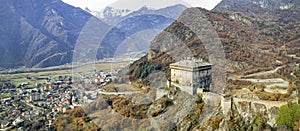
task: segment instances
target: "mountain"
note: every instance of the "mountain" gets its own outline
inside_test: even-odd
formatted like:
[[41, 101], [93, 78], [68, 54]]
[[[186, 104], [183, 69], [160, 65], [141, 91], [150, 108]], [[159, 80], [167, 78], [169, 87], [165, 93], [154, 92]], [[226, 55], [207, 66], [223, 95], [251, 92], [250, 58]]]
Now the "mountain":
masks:
[[146, 6], [144, 6], [141, 8], [135, 11], [136, 10], [122, 9], [116, 9], [112, 7], [109, 6], [104, 9], [102, 13], [100, 11], [97, 16], [103, 21], [110, 25], [115, 25], [119, 23], [124, 20], [128, 19], [128, 18], [140, 15], [150, 14], [154, 14], [164, 16], [168, 18], [175, 19], [179, 18], [178, 17], [185, 8], [187, 7], [181, 4], [175, 4], [177, 5], [168, 6], [164, 8], [158, 9], [153, 9]]
[[[22, 1], [24, 0], [14, 1], [3, 0], [1, 6], [1, 10], [0, 14], [1, 18], [0, 23], [0, 66], [9, 68], [17, 66], [35, 67], [45, 67], [63, 64], [71, 62], [74, 47], [78, 36], [84, 26], [93, 16], [79, 8], [74, 7], [64, 3], [60, 0], [43, 0], [45, 1], [36, 0]], [[106, 25], [99, 20], [98, 20], [99, 25]]]
[[257, 16], [259, 15], [261, 19], [268, 17], [272, 17], [272, 19], [279, 18], [283, 18], [287, 19], [289, 18], [298, 19], [298, 21], [300, 17], [299, 13], [300, 9], [299, 7], [300, 1], [296, 0], [223, 0], [212, 10], [214, 11], [223, 12], [225, 11], [242, 12], [250, 16]]
[[168, 18], [174, 19], [176, 20], [179, 16], [187, 7], [181, 4], [178, 4], [170, 6], [164, 8], [158, 9], [153, 9], [149, 8], [146, 6], [143, 7], [138, 10], [131, 13], [124, 18], [123, 19], [123, 20], [128, 18], [140, 15], [147, 14], [154, 14], [164, 16]]
[[[270, 44], [276, 45], [275, 49], [280, 50], [280, 55], [284, 54], [288, 55], [295, 54], [299, 57], [299, 47], [300, 39], [299, 31], [300, 27], [298, 26], [300, 22], [300, 1], [296, 0], [224, 0], [218, 4], [213, 10], [213, 12], [222, 12], [224, 16], [224, 14], [229, 13], [242, 14], [253, 20], [253, 23], [257, 24], [258, 28], [254, 30], [258, 31], [267, 38], [268, 35], [273, 37], [272, 41], [269, 39], [263, 39], [260, 41]], [[236, 14], [235, 19], [239, 19]], [[230, 17], [234, 18], [234, 16]]]
[[[227, 74], [235, 75], [242, 74], [249, 72], [254, 72], [260, 70], [269, 70], [275, 68], [279, 60], [283, 64], [293, 64], [297, 60], [290, 57], [292, 55], [300, 56], [300, 49], [299, 47], [300, 39], [298, 31], [300, 30], [298, 17], [293, 17], [273, 14], [269, 16], [276, 16], [276, 18], [269, 17], [262, 20], [263, 12], [267, 12], [271, 13], [277, 9], [267, 9], [260, 7], [262, 9], [253, 14], [250, 14], [251, 10], [255, 10], [257, 6], [256, 4], [252, 4], [245, 6], [240, 6], [241, 3], [249, 3], [250, 0], [224, 0], [213, 10], [211, 11], [204, 10], [200, 8], [192, 8], [185, 10], [183, 14], [173, 23], [161, 33], [155, 37], [151, 44], [148, 55], [135, 62], [130, 66], [129, 71], [133, 81], [146, 78], [153, 70], [149, 70], [154, 65], [159, 65], [169, 79], [170, 79], [170, 75], [169, 64], [186, 58], [187, 57], [194, 57], [197, 59], [202, 59], [209, 62], [211, 60], [207, 55], [217, 53], [220, 51], [215, 48], [213, 44], [208, 44], [204, 47], [205, 41], [214, 41], [219, 39], [222, 44], [225, 53], [226, 61], [226, 68], [221, 70], [226, 70]], [[196, 31], [209, 32], [199, 34], [212, 34], [215, 30], [219, 38], [214, 39], [202, 37], [197, 36]], [[293, 14], [299, 14], [299, 2], [294, 0], [291, 4], [295, 6], [295, 8], [286, 9], [281, 13], [288, 12], [296, 12]], [[205, 20], [209, 21], [213, 27], [210, 31], [209, 26]], [[190, 23], [190, 27], [183, 23], [186, 22]], [[285, 22], [285, 18], [291, 19]], [[276, 3], [276, 1], [274, 0], [270, 3]], [[205, 17], [201, 16], [203, 13]], [[271, 4], [269, 7], [273, 7]]]
[[98, 12], [96, 11], [90, 10], [87, 6], [84, 10], [89, 13], [93, 15], [94, 16], [96, 16]]
[[[94, 60], [96, 56], [100, 59], [113, 56], [117, 54], [121, 55], [125, 53], [140, 52], [146, 52], [152, 39], [161, 31], [174, 21], [176, 14], [179, 15], [182, 10], [179, 5], [158, 10], [151, 10], [147, 8], [143, 8], [137, 11], [131, 12], [129, 10], [117, 11], [108, 7], [105, 12], [105, 18], [115, 21], [119, 20], [113, 28], [106, 24], [92, 15], [98, 13], [87, 8], [84, 10], [66, 4], [60, 0], [47, 0], [42, 2], [37, 0], [31, 0], [27, 2], [19, 1], [5, 1], [1, 4], [0, 37], [0, 67], [10, 68], [19, 66], [34, 67], [46, 67], [60, 65], [76, 61], [80, 63], [90, 60]], [[105, 22], [113, 23], [110, 20]], [[164, 15], [158, 13], [165, 13]], [[173, 10], [173, 13], [169, 13]], [[123, 17], [120, 19], [117, 17]], [[99, 50], [97, 54], [98, 47]]]
[[109, 7], [103, 12], [109, 12], [109, 14], [103, 15], [106, 17], [101, 19], [111, 24], [112, 28], [107, 34], [103, 40], [101, 44], [101, 48], [99, 49], [98, 54], [107, 54], [105, 55], [98, 55], [97, 58], [101, 59], [104, 57], [110, 57], [119, 56], [123, 55], [127, 53], [138, 52], [146, 52], [149, 48], [151, 40], [153, 40], [156, 35], [162, 31], [172, 23], [180, 14], [186, 7], [182, 5], [176, 5], [156, 10], [150, 9], [146, 7], [142, 7], [141, 9], [132, 12], [127, 15], [123, 16], [123, 13], [127, 14], [130, 10], [125, 10], [113, 11], [111, 10], [116, 10]]
[[[106, 56], [102, 56], [105, 57], [112, 57], [115, 55], [121, 56], [120, 55], [132, 52], [144, 52], [148, 50], [151, 41], [154, 37], [156, 35], [172, 23], [174, 20], [163, 16], [152, 14], [147, 14], [145, 15], [141, 15], [129, 18], [123, 21], [111, 29], [104, 38], [102, 42], [102, 47], [104, 47], [98, 50], [102, 53], [97, 53], [99, 54], [109, 54]], [[99, 55], [98, 59], [102, 59], [101, 55], [100, 57]], [[113, 51], [111, 52], [106, 52], [108, 51]]]
[[96, 18], [97, 17], [101, 19], [105, 22], [111, 24], [109, 25], [113, 25], [118, 24], [116, 23], [125, 16], [132, 12], [131, 10], [127, 9], [116, 9], [112, 7], [109, 6], [107, 7], [102, 11], [104, 12], [99, 12], [96, 14]]

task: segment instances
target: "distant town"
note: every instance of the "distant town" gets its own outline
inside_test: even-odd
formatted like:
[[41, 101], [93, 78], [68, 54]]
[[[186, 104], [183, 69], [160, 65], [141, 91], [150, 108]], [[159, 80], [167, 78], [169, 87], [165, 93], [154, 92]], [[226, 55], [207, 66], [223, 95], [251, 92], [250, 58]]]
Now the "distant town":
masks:
[[[96, 71], [90, 76], [86, 76], [81, 79], [74, 79], [70, 76], [59, 76], [55, 78], [45, 78], [44, 82], [33, 84], [29, 82], [24, 82], [17, 85], [13, 84], [10, 80], [2, 81], [0, 83], [0, 119], [1, 117], [0, 128], [2, 130], [21, 129], [26, 129], [26, 127], [31, 126], [34, 122], [41, 121], [47, 129], [52, 129], [52, 124], [57, 117], [61, 114], [69, 110], [88, 102], [92, 101], [98, 97], [98, 92], [90, 92], [83, 89], [87, 86], [98, 88], [112, 82], [113, 78], [112, 73], [100, 71]], [[27, 77], [26, 79], [30, 81], [35, 78]]]

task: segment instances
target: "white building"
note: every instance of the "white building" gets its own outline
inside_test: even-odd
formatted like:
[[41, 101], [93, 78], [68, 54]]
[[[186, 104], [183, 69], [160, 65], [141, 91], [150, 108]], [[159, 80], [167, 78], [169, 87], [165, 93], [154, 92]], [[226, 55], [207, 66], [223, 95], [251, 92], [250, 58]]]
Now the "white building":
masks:
[[212, 81], [211, 74], [211, 69], [212, 65], [208, 63], [200, 61], [201, 60], [183, 60], [172, 64], [170, 64], [171, 72], [171, 84], [178, 87], [182, 90], [194, 95], [200, 92], [207, 91], [209, 91], [211, 86]]
[[29, 96], [29, 101], [31, 102], [38, 101], [43, 99], [43, 95], [41, 93], [35, 92], [33, 94], [32, 92]]

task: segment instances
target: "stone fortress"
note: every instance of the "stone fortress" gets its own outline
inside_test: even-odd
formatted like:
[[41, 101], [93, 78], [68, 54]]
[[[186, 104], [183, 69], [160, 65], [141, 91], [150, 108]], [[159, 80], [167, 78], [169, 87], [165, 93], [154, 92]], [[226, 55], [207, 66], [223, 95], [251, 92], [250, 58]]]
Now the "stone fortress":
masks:
[[195, 95], [199, 93], [206, 92], [210, 91], [210, 90], [212, 83], [211, 71], [212, 65], [208, 63], [201, 60], [190, 59], [186, 59], [172, 64], [170, 64], [171, 74], [171, 85], [178, 87], [183, 91], [184, 91], [192, 95]]
[[223, 112], [225, 115], [230, 110], [232, 102], [231, 98], [222, 94], [217, 94], [213, 92], [210, 92], [213, 87], [212, 84], [212, 74], [211, 70], [213, 65], [209, 63], [205, 62], [201, 60], [197, 60], [192, 58], [187, 58], [185, 59], [175, 63], [170, 64], [171, 74], [171, 81], [167, 84], [170, 86], [174, 86], [180, 88], [180, 90], [184, 91], [192, 95], [202, 94], [203, 96], [203, 100], [207, 103], [215, 103], [215, 104], [220, 102], [221, 106], [222, 106]]

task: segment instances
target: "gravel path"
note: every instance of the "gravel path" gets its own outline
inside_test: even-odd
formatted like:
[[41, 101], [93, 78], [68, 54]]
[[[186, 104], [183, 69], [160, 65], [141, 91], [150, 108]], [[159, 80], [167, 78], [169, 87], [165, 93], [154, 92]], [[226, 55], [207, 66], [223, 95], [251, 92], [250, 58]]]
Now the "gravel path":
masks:
[[[232, 76], [227, 78], [231, 79], [245, 81], [249, 81], [255, 83], [263, 83], [266, 88], [264, 89], [266, 92], [270, 92], [272, 93], [276, 92], [284, 94], [285, 93], [287, 93], [287, 89], [286, 89], [289, 85], [289, 82], [282, 79], [283, 78], [279, 78], [261, 79], [242, 79], [241, 80], [242, 76]], [[284, 67], [285, 66], [280, 66], [273, 70], [261, 72], [256, 73], [244, 76], [245, 77], [253, 77], [258, 76], [271, 74], [275, 73], [280, 69]], [[284, 89], [280, 89], [278, 88], [272, 89], [272, 87], [279, 87], [286, 88]]]
[[248, 75], [244, 76], [245, 77], [253, 77], [258, 76], [271, 74], [275, 73], [280, 69], [286, 66], [279, 66], [281, 67], [277, 67], [277, 68], [273, 70], [260, 72]]

